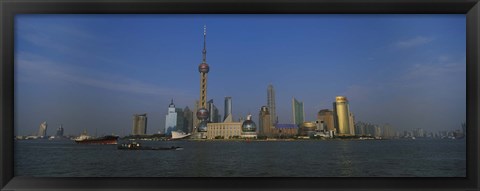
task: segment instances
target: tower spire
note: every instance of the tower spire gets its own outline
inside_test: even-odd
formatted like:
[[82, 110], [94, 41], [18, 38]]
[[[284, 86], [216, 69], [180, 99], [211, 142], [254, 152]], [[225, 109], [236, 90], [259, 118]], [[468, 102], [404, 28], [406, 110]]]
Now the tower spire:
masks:
[[202, 52], [203, 54], [203, 62], [201, 63], [206, 63], [206, 28], [207, 30], [206, 25], [204, 25], [204, 47]]

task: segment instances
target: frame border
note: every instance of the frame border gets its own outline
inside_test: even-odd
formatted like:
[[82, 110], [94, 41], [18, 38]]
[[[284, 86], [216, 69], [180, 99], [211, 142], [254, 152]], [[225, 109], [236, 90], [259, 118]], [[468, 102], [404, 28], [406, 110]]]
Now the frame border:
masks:
[[[174, 190], [244, 189], [261, 190], [269, 189], [282, 190], [312, 189], [333, 190], [343, 189], [356, 190], [390, 190], [394, 189], [405, 190], [419, 189], [426, 190], [479, 190], [480, 155], [479, 144], [480, 133], [479, 129], [479, 79], [480, 13], [480, 5], [479, 0], [319, 0], [262, 0], [258, 1], [220, 0], [144, 0], [140, 1], [128, 0], [85, 1], [71, 0], [46, 0], [42, 1], [24, 0], [1, 0], [0, 5], [1, 22], [0, 73], [1, 84], [0, 89], [0, 186], [1, 190], [147, 190]], [[177, 14], [204, 14], [208, 13], [235, 14], [324, 14], [328, 13], [371, 14], [466, 14], [467, 91], [467, 178], [379, 178], [353, 177], [339, 178], [335, 177], [327, 178], [289, 178], [285, 177], [271, 178], [155, 178], [40, 178], [14, 177], [13, 169], [14, 103], [14, 18], [16, 14], [131, 14], [135, 13], [146, 14], [172, 13]]]

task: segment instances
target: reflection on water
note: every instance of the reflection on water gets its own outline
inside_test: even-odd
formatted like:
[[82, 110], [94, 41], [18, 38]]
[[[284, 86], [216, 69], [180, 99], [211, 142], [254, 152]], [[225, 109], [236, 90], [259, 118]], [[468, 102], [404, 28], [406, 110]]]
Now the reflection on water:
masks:
[[147, 146], [181, 146], [185, 150], [177, 151], [133, 151], [117, 150], [115, 145], [80, 145], [70, 141], [25, 140], [15, 142], [15, 176], [80, 177], [191, 177], [205, 176], [212, 177], [240, 177], [244, 176], [283, 177], [324, 177], [341, 176], [368, 177], [375, 176], [465, 177], [466, 171], [466, 145], [465, 140], [394, 140], [372, 141], [345, 140], [308, 141], [263, 142], [198, 141], [175, 141], [143, 142]]

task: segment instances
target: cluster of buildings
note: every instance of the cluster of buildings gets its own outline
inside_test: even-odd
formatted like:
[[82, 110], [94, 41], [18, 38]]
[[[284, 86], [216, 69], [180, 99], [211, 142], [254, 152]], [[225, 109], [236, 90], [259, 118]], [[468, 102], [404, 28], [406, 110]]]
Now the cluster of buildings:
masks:
[[14, 138], [18, 140], [27, 139], [51, 139], [49, 140], [56, 139], [65, 139], [68, 137], [64, 136], [64, 129], [62, 123], [57, 129], [55, 135], [49, 136], [47, 134], [48, 125], [46, 121], [45, 121], [40, 124], [37, 134], [36, 132], [36, 135], [24, 136], [18, 136]]
[[[219, 139], [242, 138], [256, 138], [260, 136], [268, 138], [285, 138], [299, 136], [306, 138], [315, 137], [324, 137], [328, 138], [339, 137], [349, 137], [364, 133], [356, 132], [353, 113], [350, 111], [348, 99], [343, 96], [337, 96], [333, 104], [332, 110], [328, 109], [323, 109], [318, 112], [316, 121], [305, 121], [304, 103], [292, 97], [292, 110], [293, 124], [280, 124], [276, 113], [275, 92], [273, 85], [270, 84], [267, 88], [267, 105], [260, 107], [260, 111], [258, 117], [258, 126], [254, 123], [251, 114], [244, 120], [234, 121], [232, 114], [232, 97], [225, 97], [224, 103], [224, 117], [222, 118], [212, 99], [207, 102], [207, 88], [209, 68], [206, 59], [206, 26], [204, 29], [204, 47], [202, 51], [203, 58], [198, 67], [200, 75], [200, 92], [199, 100], [196, 101], [194, 111], [192, 111], [187, 107], [184, 109], [176, 108], [172, 100], [168, 108], [168, 112], [166, 116], [164, 132], [165, 136], [171, 136], [173, 131], [180, 131], [186, 133], [191, 133], [193, 138], [200, 139]], [[142, 135], [146, 134], [146, 128], [147, 118], [146, 114], [134, 114], [132, 135]]]

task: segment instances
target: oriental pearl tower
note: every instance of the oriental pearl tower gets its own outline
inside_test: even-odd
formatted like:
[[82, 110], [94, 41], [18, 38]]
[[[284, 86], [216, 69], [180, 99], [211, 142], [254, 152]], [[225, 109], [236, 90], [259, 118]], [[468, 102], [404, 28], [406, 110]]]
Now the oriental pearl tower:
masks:
[[209, 66], [206, 62], [206, 24], [204, 27], [204, 47], [202, 52], [203, 54], [203, 59], [202, 63], [198, 66], [198, 69], [200, 73], [200, 105], [198, 110], [197, 111], [196, 115], [199, 120], [199, 124], [197, 126], [197, 131], [200, 132], [206, 132], [207, 130], [207, 123], [209, 116], [209, 112], [206, 108], [207, 92], [207, 75], [209, 71]]

